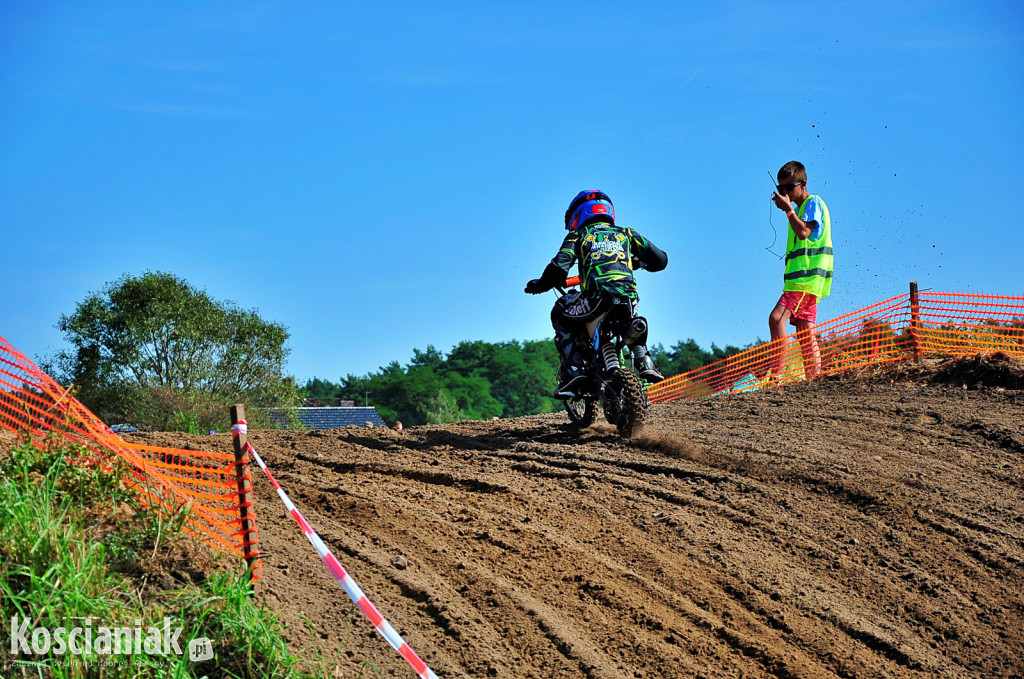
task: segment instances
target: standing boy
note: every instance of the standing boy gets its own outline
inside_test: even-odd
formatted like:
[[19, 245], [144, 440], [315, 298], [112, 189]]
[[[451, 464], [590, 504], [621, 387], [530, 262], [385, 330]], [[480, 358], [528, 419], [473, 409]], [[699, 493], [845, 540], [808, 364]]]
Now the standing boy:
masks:
[[769, 324], [772, 341], [779, 341], [771, 360], [770, 376], [777, 378], [781, 375], [786, 351], [786, 320], [797, 328], [797, 338], [801, 347], [805, 376], [809, 379], [817, 375], [821, 366], [820, 352], [814, 330], [817, 314], [817, 300], [829, 295], [833, 273], [833, 252], [829, 211], [821, 197], [808, 193], [806, 169], [799, 161], [789, 161], [777, 173], [778, 187], [772, 198], [778, 208], [786, 213], [789, 225], [787, 242], [783, 293], [770, 315]]

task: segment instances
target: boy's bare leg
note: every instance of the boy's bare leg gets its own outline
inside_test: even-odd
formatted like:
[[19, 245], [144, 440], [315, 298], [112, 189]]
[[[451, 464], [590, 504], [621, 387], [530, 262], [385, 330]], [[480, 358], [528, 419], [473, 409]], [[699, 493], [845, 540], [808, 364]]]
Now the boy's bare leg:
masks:
[[807, 379], [812, 379], [820, 373], [821, 369], [821, 361], [819, 347], [814, 328], [814, 324], [807, 321], [797, 320], [796, 324], [797, 330], [797, 337], [801, 347], [801, 351], [804, 367], [805, 375]]
[[769, 315], [769, 326], [771, 337], [773, 344], [778, 340], [778, 344], [771, 357], [770, 366], [770, 374], [775, 375], [780, 375], [782, 371], [786, 350], [787, 343], [786, 338], [786, 324], [792, 314], [792, 311], [778, 304]]

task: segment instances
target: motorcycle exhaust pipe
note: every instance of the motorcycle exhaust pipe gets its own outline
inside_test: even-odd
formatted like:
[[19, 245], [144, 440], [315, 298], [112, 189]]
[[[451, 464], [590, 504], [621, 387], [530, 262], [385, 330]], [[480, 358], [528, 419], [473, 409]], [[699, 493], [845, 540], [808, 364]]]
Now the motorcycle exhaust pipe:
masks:
[[648, 328], [646, 320], [642, 317], [635, 317], [623, 334], [628, 343], [640, 338], [647, 332]]

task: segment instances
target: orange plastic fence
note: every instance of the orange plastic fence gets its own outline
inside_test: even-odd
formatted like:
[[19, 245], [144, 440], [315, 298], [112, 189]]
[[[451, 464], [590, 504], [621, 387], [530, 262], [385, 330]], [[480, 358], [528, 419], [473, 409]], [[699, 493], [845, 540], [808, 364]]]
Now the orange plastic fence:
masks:
[[[970, 355], [985, 352], [999, 351], [1024, 360], [1024, 297], [979, 295], [958, 293], [920, 292], [914, 298], [910, 294], [898, 296], [816, 326], [814, 334], [818, 344], [821, 363], [820, 376], [868, 366], [897, 362], [917, 356], [937, 357]], [[648, 388], [648, 397], [653, 402], [665, 401], [731, 392], [738, 392], [792, 383], [807, 378], [797, 334], [784, 339], [762, 344], [711, 364], [665, 380]], [[772, 358], [778, 350], [784, 353], [783, 367], [777, 375], [769, 375]]]
[[[100, 465], [120, 457], [127, 465], [126, 484], [136, 493], [142, 502], [166, 518], [174, 516], [184, 508], [188, 509], [183, 528], [187, 532], [223, 552], [242, 557], [246, 551], [242, 539], [235, 455], [130, 444], [124, 441], [82, 404], [0, 336], [0, 427], [16, 433], [25, 432], [37, 443], [50, 436], [56, 436], [67, 443], [82, 446], [93, 452]], [[258, 580], [261, 566], [257, 559], [253, 566], [252, 580]], [[253, 548], [249, 548], [249, 557], [259, 556]], [[255, 517], [250, 506], [250, 519]]]

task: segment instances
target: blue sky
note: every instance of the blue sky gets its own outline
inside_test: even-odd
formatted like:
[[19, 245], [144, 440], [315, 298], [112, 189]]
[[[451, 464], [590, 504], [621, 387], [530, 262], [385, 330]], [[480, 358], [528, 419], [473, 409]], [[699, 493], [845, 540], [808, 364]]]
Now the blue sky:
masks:
[[523, 283], [538, 276], [561, 242], [563, 209], [578, 190], [598, 188], [612, 195], [620, 223], [636, 228], [669, 253], [669, 269], [659, 274], [640, 273], [641, 309], [652, 323], [651, 342], [667, 345], [692, 337], [702, 345], [743, 345], [768, 336], [767, 317], [781, 290], [782, 264], [765, 247], [785, 248], [785, 217], [770, 209], [768, 175], [791, 158], [806, 163], [811, 191], [822, 195], [831, 210], [837, 263], [832, 296], [819, 305], [820, 322], [905, 291], [913, 279], [924, 289], [1022, 295], [1023, 230], [1013, 219], [1024, 192], [1024, 5], [1018, 2], [803, 2], [475, 3], [162, 3], [0, 2], [0, 215], [6, 250], [0, 277], [0, 334], [33, 359], [64, 346], [55, 324], [83, 298], [126, 273], [169, 271], [212, 294], [289, 327], [289, 372], [300, 380], [364, 374], [431, 344], [444, 351], [465, 340], [546, 339], [552, 295], [526, 296]]

